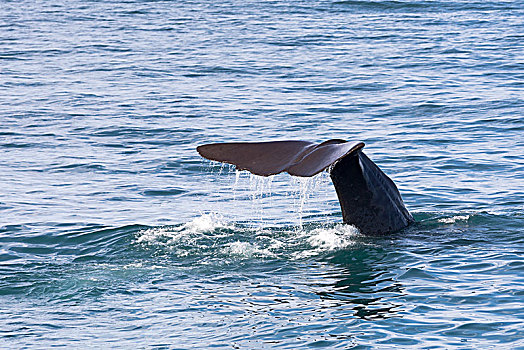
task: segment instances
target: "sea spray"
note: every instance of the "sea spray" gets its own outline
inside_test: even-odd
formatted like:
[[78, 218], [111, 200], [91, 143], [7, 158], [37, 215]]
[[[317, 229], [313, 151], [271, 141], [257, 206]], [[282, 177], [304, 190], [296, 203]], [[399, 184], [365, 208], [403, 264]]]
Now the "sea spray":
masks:
[[298, 259], [318, 255], [328, 251], [344, 249], [352, 245], [358, 235], [358, 231], [355, 227], [343, 224], [329, 225], [310, 224], [299, 227], [295, 226], [289, 226], [281, 228], [263, 228], [228, 222], [218, 213], [205, 213], [181, 225], [153, 227], [136, 231], [134, 243], [147, 249], [161, 249], [166, 254], [182, 257], [192, 256], [196, 257], [200, 256], [203, 261], [209, 258], [218, 258], [217, 263], [220, 263], [220, 258], [245, 258], [254, 257], [269, 258]]
[[316, 196], [319, 189], [319, 187], [326, 185], [329, 180], [326, 172], [322, 172], [312, 177], [292, 177], [292, 182], [294, 189], [292, 193], [294, 202], [294, 207], [296, 215], [296, 219], [299, 227], [302, 228], [304, 221], [304, 216], [308, 213], [308, 209], [306, 206], [312, 196]]
[[285, 223], [294, 223], [299, 227], [303, 226], [306, 218], [314, 217], [314, 221], [324, 221], [323, 217], [329, 216], [334, 210], [338, 210], [339, 206], [327, 172], [322, 172], [312, 177], [294, 177], [284, 173], [270, 176], [259, 176], [246, 171], [241, 171], [230, 165], [218, 166], [225, 163], [211, 162], [215, 175], [214, 181], [217, 185], [207, 182], [206, 189], [209, 193], [213, 193], [203, 209], [220, 214], [232, 221], [248, 222], [253, 227], [263, 227], [274, 222]]
[[218, 229], [233, 229], [234, 225], [228, 223], [220, 214], [212, 213], [207, 213], [194, 218], [194, 219], [180, 226], [169, 226], [155, 227], [144, 230], [140, 230], [136, 235], [136, 243], [164, 245], [172, 245], [177, 242], [184, 241], [194, 241], [195, 236], [205, 233], [213, 232]]

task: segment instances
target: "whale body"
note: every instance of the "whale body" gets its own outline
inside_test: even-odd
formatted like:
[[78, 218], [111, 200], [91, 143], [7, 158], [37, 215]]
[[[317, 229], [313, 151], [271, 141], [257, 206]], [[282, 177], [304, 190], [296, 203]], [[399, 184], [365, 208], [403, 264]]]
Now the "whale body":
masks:
[[313, 176], [325, 170], [329, 172], [340, 203], [344, 223], [356, 226], [362, 234], [373, 235], [381, 235], [394, 232], [404, 228], [415, 221], [406, 208], [395, 184], [380, 168], [363, 153], [364, 143], [334, 139], [317, 144], [306, 141], [288, 141], [225, 143], [206, 144], [197, 147], [198, 153], [205, 158], [235, 165], [238, 170], [247, 170], [254, 174], [262, 176], [268, 176], [286, 172], [294, 176], [308, 177]]

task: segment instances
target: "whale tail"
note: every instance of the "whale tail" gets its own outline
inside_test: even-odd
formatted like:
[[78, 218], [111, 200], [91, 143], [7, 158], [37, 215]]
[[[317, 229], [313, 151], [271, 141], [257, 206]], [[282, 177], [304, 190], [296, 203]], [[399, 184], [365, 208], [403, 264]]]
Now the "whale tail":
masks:
[[343, 140], [335, 139], [318, 144], [305, 141], [282, 141], [251, 143], [219, 143], [202, 145], [196, 148], [199, 154], [205, 158], [235, 165], [238, 170], [247, 170], [256, 175], [268, 176], [284, 172], [294, 176], [309, 177], [328, 169], [341, 206], [344, 223], [356, 226], [363, 234], [378, 235], [389, 233], [400, 230], [414, 221], [404, 204], [396, 186], [390, 178], [381, 171], [379, 167], [362, 152], [364, 142], [347, 142]]

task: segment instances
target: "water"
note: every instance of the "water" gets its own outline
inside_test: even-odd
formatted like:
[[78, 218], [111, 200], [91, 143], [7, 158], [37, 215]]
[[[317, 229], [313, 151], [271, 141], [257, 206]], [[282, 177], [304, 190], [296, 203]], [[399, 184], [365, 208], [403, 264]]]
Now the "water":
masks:
[[[0, 346], [7, 348], [90, 347], [141, 348], [424, 348], [428, 349], [523, 348], [524, 300], [524, 232], [523, 5], [521, 1], [203, 1], [0, 1]], [[396, 182], [417, 223], [402, 232], [385, 237], [366, 237], [350, 226], [341, 225], [340, 208], [327, 173], [306, 181], [281, 174], [266, 180], [199, 158], [195, 146], [209, 142], [297, 139], [319, 142], [334, 138], [365, 141], [367, 154]]]

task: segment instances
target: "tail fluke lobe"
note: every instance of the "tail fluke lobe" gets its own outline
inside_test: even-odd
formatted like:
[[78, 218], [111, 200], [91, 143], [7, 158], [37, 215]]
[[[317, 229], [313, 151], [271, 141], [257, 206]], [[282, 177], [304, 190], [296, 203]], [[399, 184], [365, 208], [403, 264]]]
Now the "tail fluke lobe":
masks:
[[331, 140], [320, 144], [316, 144], [305, 141], [282, 141], [251, 143], [224, 143], [208, 144], [197, 147], [197, 151], [205, 158], [235, 165], [240, 170], [247, 170], [257, 175], [266, 176], [277, 174], [281, 172], [287, 172], [295, 176], [312, 176], [322, 171], [344, 156], [364, 147], [364, 143], [358, 142], [351, 143], [341, 140]]

